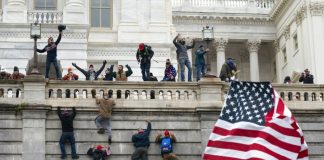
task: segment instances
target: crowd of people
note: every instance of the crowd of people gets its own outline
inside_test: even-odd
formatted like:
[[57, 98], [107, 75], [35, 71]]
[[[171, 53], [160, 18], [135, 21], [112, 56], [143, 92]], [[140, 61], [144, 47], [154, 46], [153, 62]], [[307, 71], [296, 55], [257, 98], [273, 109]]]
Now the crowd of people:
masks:
[[[190, 60], [188, 54], [188, 50], [195, 48], [195, 42], [194, 38], [191, 45], [187, 45], [185, 38], [180, 38], [180, 33], [173, 39], [173, 43], [176, 48], [177, 59], [179, 64], [180, 76], [180, 81], [184, 82], [186, 78], [185, 75], [185, 67], [188, 71], [187, 79], [189, 83], [192, 81], [192, 69]], [[56, 73], [56, 79], [62, 79], [59, 75], [59, 70], [57, 60], [57, 48], [62, 38], [65, 26], [59, 25], [58, 29], [59, 31], [59, 35], [55, 42], [52, 36], [48, 38], [48, 44], [42, 49], [37, 49], [36, 47], [37, 52], [42, 53], [47, 52], [46, 60], [45, 77], [47, 80], [49, 76], [50, 65], [53, 63]], [[152, 47], [144, 43], [140, 43], [136, 53], [136, 59], [140, 66], [143, 81], [158, 81], [158, 79], [150, 72], [151, 64], [154, 54]], [[104, 75], [102, 79], [106, 81], [123, 81], [127, 81], [129, 76], [130, 76], [134, 73], [129, 65], [124, 66], [128, 69], [125, 71], [123, 65], [118, 65], [118, 70], [114, 73], [114, 65], [106, 68]], [[227, 58], [226, 62], [222, 65], [219, 77], [222, 81], [229, 82], [237, 79], [237, 75], [240, 71], [238, 70], [234, 58]], [[210, 51], [201, 44], [195, 52], [196, 81], [200, 81], [201, 77], [206, 75], [206, 67], [205, 56]], [[89, 65], [88, 69], [83, 69], [75, 63], [71, 64], [84, 75], [86, 80], [98, 80], [107, 63], [105, 59], [99, 70], [95, 70], [92, 64]], [[171, 63], [170, 59], [166, 59], [163, 79], [161, 81], [175, 82], [177, 74], [176, 68]], [[19, 73], [19, 69], [15, 65], [13, 74], [9, 74], [1, 67], [0, 79], [20, 79], [25, 78], [23, 74]], [[306, 69], [300, 76], [299, 81], [305, 84], [314, 84], [313, 76], [308, 69]], [[73, 72], [72, 66], [67, 68], [68, 73], [63, 76], [63, 80], [78, 80], [80, 76], [74, 73]], [[284, 83], [291, 83], [290, 77], [285, 77]]]
[[[109, 159], [109, 157], [112, 153], [111, 146], [110, 146], [113, 141], [112, 138], [112, 129], [111, 124], [112, 110], [115, 105], [115, 101], [111, 99], [107, 93], [105, 93], [102, 99], [97, 98], [96, 103], [99, 107], [99, 111], [97, 116], [94, 121], [96, 126], [98, 129], [97, 134], [107, 134], [107, 144], [101, 144], [93, 145], [87, 150], [87, 155], [91, 157], [95, 160], [102, 160]], [[61, 122], [62, 130], [61, 136], [59, 142], [60, 147], [61, 151], [61, 159], [67, 159], [67, 154], [65, 148], [66, 141], [70, 143], [71, 147], [71, 151], [72, 159], [79, 159], [76, 149], [76, 143], [74, 133], [73, 121], [77, 114], [75, 107], [72, 108], [72, 112], [66, 109], [62, 110], [59, 106], [57, 112], [57, 113]], [[147, 119], [147, 125], [146, 129], [138, 128], [137, 132], [132, 136], [131, 140], [133, 144], [135, 149], [131, 157], [132, 160], [148, 160], [148, 149], [150, 146], [150, 141], [149, 139], [152, 128], [151, 122]], [[164, 160], [178, 160], [178, 158], [173, 152], [173, 146], [177, 141], [175, 135], [169, 131], [165, 129], [164, 133], [158, 133], [154, 141], [160, 145], [161, 158]]]

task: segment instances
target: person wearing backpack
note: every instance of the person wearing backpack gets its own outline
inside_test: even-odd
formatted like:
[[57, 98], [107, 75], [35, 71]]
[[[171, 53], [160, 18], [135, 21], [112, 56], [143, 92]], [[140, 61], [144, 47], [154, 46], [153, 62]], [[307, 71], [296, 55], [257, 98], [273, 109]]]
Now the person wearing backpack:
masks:
[[156, 143], [160, 143], [161, 155], [163, 159], [164, 160], [178, 160], [177, 156], [173, 153], [173, 143], [177, 142], [176, 141], [176, 137], [171, 133], [167, 130], [164, 131], [164, 136], [161, 135], [163, 134], [158, 134], [155, 141]]
[[111, 150], [109, 145], [106, 146], [108, 147], [104, 147], [101, 145], [97, 145], [99, 146], [93, 146], [88, 149], [87, 154], [87, 155], [92, 157], [93, 159], [94, 160], [106, 160], [111, 154]]
[[154, 54], [154, 52], [151, 47], [152, 46], [145, 45], [144, 43], [140, 43], [137, 51], [136, 58], [138, 62], [140, 65], [142, 76], [143, 81], [147, 81], [149, 79], [150, 75], [151, 60]]

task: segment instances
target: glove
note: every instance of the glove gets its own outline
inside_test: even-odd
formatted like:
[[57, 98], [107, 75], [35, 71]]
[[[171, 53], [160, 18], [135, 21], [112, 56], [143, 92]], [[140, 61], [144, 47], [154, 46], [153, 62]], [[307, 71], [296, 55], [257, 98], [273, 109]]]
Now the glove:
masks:
[[105, 64], [108, 62], [105, 60], [102, 62]]
[[75, 68], [76, 64], [77, 63], [72, 63], [72, 67], [73, 65]]

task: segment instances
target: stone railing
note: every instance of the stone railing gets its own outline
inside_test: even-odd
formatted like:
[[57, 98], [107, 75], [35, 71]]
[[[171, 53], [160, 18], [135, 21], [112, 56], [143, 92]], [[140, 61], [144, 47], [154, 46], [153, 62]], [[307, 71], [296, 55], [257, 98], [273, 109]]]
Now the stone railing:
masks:
[[[242, 8], [252, 7], [261, 8], [272, 8], [276, 0], [172, 0], [172, 7], [180, 7], [184, 6], [195, 7], [207, 7], [211, 8], [218, 7], [223, 7]], [[199, 12], [201, 12], [200, 9]]]
[[[152, 100], [181, 101], [204, 101], [209, 99], [211, 100], [224, 101], [229, 87], [226, 83], [215, 81], [210, 82], [188, 83], [175, 83], [153, 82], [117, 82], [95, 81], [49, 81], [43, 86], [45, 90], [41, 95], [45, 95], [44, 99], [53, 99], [57, 100], [72, 99], [90, 99], [103, 97], [103, 93], [107, 93], [109, 97], [122, 100], [143, 100], [148, 101]], [[285, 101], [324, 101], [324, 85], [310, 85], [294, 84], [290, 85], [280, 84], [273, 84], [274, 88]], [[27, 85], [27, 82], [21, 81], [7, 80], [9, 81], [0, 81], [0, 98], [17, 98], [24, 99], [24, 96], [26, 88], [30, 90]], [[32, 82], [28, 81], [28, 85], [32, 84]], [[34, 85], [38, 85], [36, 81]]]
[[23, 93], [24, 87], [22, 82], [20, 81], [1, 81], [5, 83], [1, 83], [0, 81], [0, 98], [23, 98]]
[[36, 23], [53, 24], [57, 24], [62, 23], [63, 13], [61, 12], [56, 11], [42, 10], [34, 10], [32, 11], [28, 11], [28, 21], [29, 23], [33, 23], [38, 22]]
[[67, 82], [63, 81], [52, 81], [47, 84], [46, 91], [46, 99], [66, 99], [70, 98], [81, 99], [90, 99], [98, 97], [102, 98], [104, 93], [108, 94], [108, 96], [115, 99], [128, 100], [152, 100], [156, 99], [161, 100], [195, 100], [199, 99], [200, 95], [200, 89], [198, 83], [165, 83], [149, 82], [145, 83], [141, 82], [129, 82], [125, 83], [121, 82], [108, 82], [100, 81], [92, 82], [80, 81], [76, 82], [70, 81]]

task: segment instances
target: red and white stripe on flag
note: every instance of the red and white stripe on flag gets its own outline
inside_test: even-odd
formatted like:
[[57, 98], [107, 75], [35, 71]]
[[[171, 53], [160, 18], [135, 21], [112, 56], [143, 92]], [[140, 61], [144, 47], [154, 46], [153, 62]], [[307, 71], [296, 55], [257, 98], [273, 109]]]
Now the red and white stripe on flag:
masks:
[[234, 123], [218, 119], [213, 129], [203, 155], [203, 160], [271, 160], [308, 160], [308, 148], [303, 136], [302, 130], [298, 125], [296, 120], [288, 108], [284, 105], [283, 101], [278, 94], [274, 90], [274, 105], [273, 109], [269, 111], [265, 117], [266, 121], [264, 126], [248, 122], [242, 121]]

